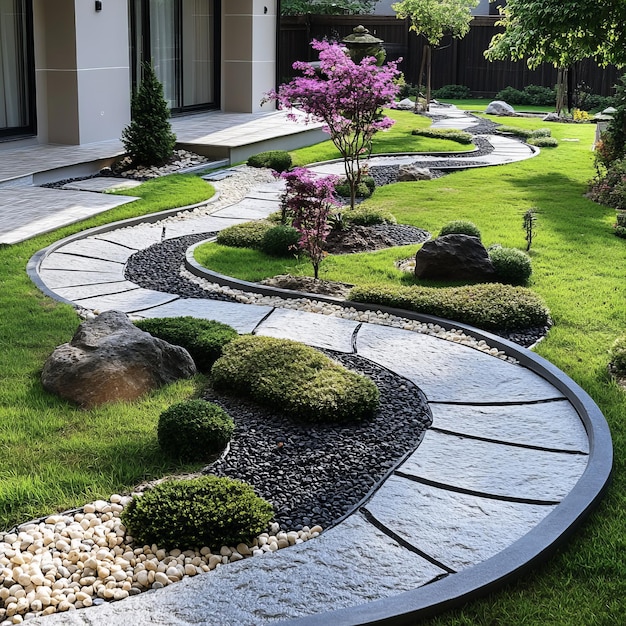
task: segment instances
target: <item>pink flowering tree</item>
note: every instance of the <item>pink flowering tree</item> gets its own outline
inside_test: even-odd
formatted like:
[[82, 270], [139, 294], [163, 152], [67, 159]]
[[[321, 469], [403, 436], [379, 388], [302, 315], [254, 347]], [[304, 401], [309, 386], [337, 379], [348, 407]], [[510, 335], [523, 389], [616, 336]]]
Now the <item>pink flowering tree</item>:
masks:
[[295, 62], [293, 68], [303, 71], [303, 76], [296, 77], [291, 82], [281, 85], [278, 91], [269, 93], [267, 98], [277, 100], [281, 108], [296, 108], [306, 113], [308, 121], [323, 122], [325, 130], [343, 157], [346, 177], [351, 192], [350, 205], [354, 208], [355, 192], [361, 176], [360, 159], [371, 152], [371, 144], [374, 134], [393, 125], [394, 121], [382, 114], [383, 108], [393, 106], [399, 88], [393, 80], [400, 75], [395, 61], [378, 68], [375, 57], [366, 57], [359, 63], [355, 63], [340, 44], [323, 41], [313, 41], [311, 46], [319, 52], [319, 75], [311, 64], [304, 62]]
[[300, 234], [298, 245], [299, 249], [311, 260], [314, 270], [314, 278], [318, 279], [319, 267], [325, 255], [323, 245], [330, 231], [328, 220], [331, 209], [337, 205], [334, 196], [334, 187], [337, 180], [336, 176], [317, 177], [309, 170], [305, 168], [296, 168], [291, 171], [282, 173], [281, 177], [286, 181], [286, 190], [281, 199], [283, 213], [291, 216], [293, 227], [297, 229]]

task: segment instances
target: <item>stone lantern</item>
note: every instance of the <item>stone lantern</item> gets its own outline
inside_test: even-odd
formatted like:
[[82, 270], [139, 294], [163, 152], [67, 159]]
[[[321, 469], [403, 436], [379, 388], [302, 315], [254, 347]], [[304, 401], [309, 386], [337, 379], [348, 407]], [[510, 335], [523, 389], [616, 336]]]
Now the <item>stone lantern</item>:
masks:
[[352, 59], [356, 63], [360, 63], [363, 58], [367, 56], [376, 57], [378, 66], [383, 64], [386, 54], [382, 46], [383, 40], [371, 35], [368, 30], [362, 24], [353, 29], [353, 33], [344, 38], [341, 42], [345, 44]]

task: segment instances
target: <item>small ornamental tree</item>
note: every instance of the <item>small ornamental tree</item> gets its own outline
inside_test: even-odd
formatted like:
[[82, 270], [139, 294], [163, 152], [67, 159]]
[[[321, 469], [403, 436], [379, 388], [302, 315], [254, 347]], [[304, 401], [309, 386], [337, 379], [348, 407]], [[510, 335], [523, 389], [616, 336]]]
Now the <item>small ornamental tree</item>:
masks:
[[281, 176], [286, 182], [286, 189], [281, 202], [283, 212], [291, 216], [293, 227], [297, 229], [300, 234], [298, 245], [299, 249], [311, 260], [314, 270], [314, 278], [318, 279], [320, 265], [325, 255], [323, 245], [330, 231], [328, 217], [333, 206], [337, 205], [334, 196], [334, 187], [337, 180], [336, 176], [317, 177], [309, 170], [305, 168], [296, 168], [289, 172], [284, 172]]
[[[312, 46], [319, 51], [319, 75], [311, 64], [304, 62], [295, 62], [293, 68], [303, 71], [303, 76], [296, 77], [290, 82], [281, 86], [277, 92], [270, 92], [266, 98], [277, 100], [281, 108], [296, 108], [305, 112], [309, 121], [323, 122], [325, 131], [329, 133], [332, 141], [343, 157], [346, 177], [350, 190], [350, 205], [354, 208], [356, 187], [360, 181], [360, 158], [370, 153], [372, 137], [377, 132], [393, 125], [393, 120], [382, 115], [383, 108], [393, 106], [399, 89], [393, 80], [400, 75], [395, 61], [378, 68], [375, 57], [366, 57], [359, 64], [353, 61], [342, 46], [324, 41], [313, 41]], [[295, 120], [295, 115], [289, 114]]]
[[173, 132], [169, 121], [170, 113], [167, 103], [164, 97], [163, 87], [150, 63], [144, 63], [142, 67], [143, 77], [138, 90], [133, 94], [131, 104], [131, 123], [123, 130], [121, 140], [126, 150], [131, 157], [134, 164], [148, 165], [161, 165], [167, 161], [172, 154], [176, 140], [176, 136]]

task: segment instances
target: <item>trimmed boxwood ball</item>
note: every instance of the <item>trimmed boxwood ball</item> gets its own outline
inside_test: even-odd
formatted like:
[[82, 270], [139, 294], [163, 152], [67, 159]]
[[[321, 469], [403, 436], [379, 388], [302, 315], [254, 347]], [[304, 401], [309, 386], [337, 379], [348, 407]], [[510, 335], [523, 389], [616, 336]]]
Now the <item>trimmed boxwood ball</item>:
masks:
[[247, 543], [266, 529], [273, 515], [272, 505], [258, 496], [250, 485], [236, 480], [208, 475], [197, 478], [184, 480], [171, 480], [159, 484], [139, 497], [134, 497], [121, 514], [122, 521], [132, 536], [140, 544], [155, 544], [161, 548], [184, 550], [205, 547], [215, 549], [225, 545], [236, 545], [242, 542]]
[[300, 234], [297, 229], [291, 226], [283, 225], [276, 225], [266, 231], [263, 237], [260, 248], [265, 253], [272, 256], [283, 257], [293, 256], [298, 254], [298, 243], [300, 239]]
[[172, 457], [186, 461], [208, 461], [213, 456], [224, 449], [232, 436], [234, 429], [234, 423], [232, 419], [225, 411], [215, 404], [199, 399], [195, 399], [172, 405], [160, 414], [157, 431], [159, 444], [164, 452]]
[[273, 223], [263, 220], [258, 220], [234, 225], [226, 228], [219, 232], [216, 239], [218, 244], [233, 247], [241, 247], [257, 249], [261, 249], [263, 238], [267, 231], [274, 227]]
[[221, 355], [223, 346], [239, 335], [235, 329], [218, 321], [196, 318], [189, 316], [162, 318], [149, 318], [136, 321], [135, 325], [154, 336], [174, 345], [182, 346], [190, 353], [198, 369], [204, 372], [208, 371], [216, 359]]
[[451, 234], [461, 234], [476, 237], [480, 240], [481, 238], [481, 234], [479, 228], [472, 222], [464, 220], [455, 220], [447, 223], [443, 226], [438, 236], [443, 236]]
[[530, 257], [522, 251], [515, 248], [498, 247], [489, 248], [489, 257], [499, 280], [505, 283], [516, 285], [526, 285], [532, 273], [532, 266]]
[[295, 341], [248, 335], [240, 337], [227, 346], [222, 356], [214, 365], [211, 371], [211, 379], [215, 388], [226, 393], [241, 393], [260, 403], [298, 418], [313, 421], [337, 421], [358, 420], [371, 416], [379, 404], [379, 391], [375, 384], [365, 376], [353, 372], [340, 365], [313, 348]]
[[498, 283], [486, 283], [459, 287], [436, 288], [417, 286], [360, 286], [352, 289], [349, 296], [350, 300], [402, 309], [435, 316], [475, 326], [486, 330], [509, 331], [548, 326], [551, 322], [549, 311], [542, 299], [528, 288], [511, 286]]
[[292, 160], [291, 156], [288, 152], [280, 150], [263, 152], [250, 156], [247, 162], [247, 166], [258, 168], [270, 168], [278, 172], [288, 171], [292, 165]]

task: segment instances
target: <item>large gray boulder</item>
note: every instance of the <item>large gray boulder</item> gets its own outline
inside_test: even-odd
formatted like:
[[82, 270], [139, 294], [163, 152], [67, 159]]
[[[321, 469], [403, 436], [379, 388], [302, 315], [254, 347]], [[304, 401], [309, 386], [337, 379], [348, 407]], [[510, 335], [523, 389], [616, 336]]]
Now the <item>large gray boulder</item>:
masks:
[[478, 238], [461, 234], [450, 234], [425, 242], [416, 255], [415, 276], [420, 279], [445, 280], [466, 280], [487, 281], [493, 279], [496, 274], [486, 249]]
[[189, 378], [197, 372], [193, 359], [184, 348], [172, 345], [137, 328], [122, 311], [107, 311], [81, 324], [70, 342], [57, 347], [44, 365], [41, 377], [42, 383], [45, 389], [75, 403], [84, 408], [90, 408], [109, 402], [134, 400], [149, 391], [182, 378]]
[[514, 107], [503, 101], [492, 101], [485, 110], [485, 114], [502, 115], [511, 115], [515, 113]]
[[399, 182], [410, 182], [424, 180], [431, 180], [433, 177], [431, 172], [428, 168], [418, 167], [413, 164], [399, 165], [397, 180]]

